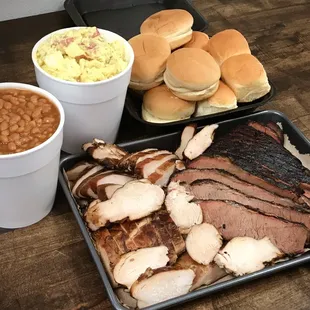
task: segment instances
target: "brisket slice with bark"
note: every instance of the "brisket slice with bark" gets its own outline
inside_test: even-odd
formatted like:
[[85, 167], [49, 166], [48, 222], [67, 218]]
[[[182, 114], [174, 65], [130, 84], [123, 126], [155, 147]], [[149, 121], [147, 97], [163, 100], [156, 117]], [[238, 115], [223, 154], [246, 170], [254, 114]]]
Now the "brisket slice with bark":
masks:
[[271, 122], [270, 126], [254, 121], [250, 121], [249, 120], [248, 125], [261, 132], [273, 138], [278, 143], [283, 145], [283, 140], [281, 140], [281, 138], [275, 128], [272, 124], [273, 124], [281, 130], [276, 124], [272, 123]]
[[[303, 206], [297, 204], [290, 199], [279, 196], [260, 187], [246, 182], [227, 172], [223, 170], [215, 169], [188, 169], [181, 171], [174, 174], [171, 180], [176, 182], [177, 181], [184, 182], [190, 184], [195, 181], [200, 180], [208, 179], [216, 181], [226, 185], [243, 193], [249, 196], [280, 205], [287, 207], [294, 207], [303, 209]], [[307, 208], [305, 211], [309, 210], [310, 213], [310, 208]]]
[[201, 200], [208, 200], [231, 201], [245, 205], [255, 211], [259, 211], [265, 214], [270, 215], [284, 219], [291, 222], [300, 223], [304, 224], [308, 230], [308, 236], [310, 232], [310, 213], [304, 213], [295, 209], [295, 210], [289, 207], [285, 207], [267, 202], [259, 199], [248, 196], [230, 187], [215, 181], [209, 180], [204, 180], [202, 181], [197, 181], [188, 186], [190, 192], [194, 195], [196, 199]]
[[[204, 156], [223, 159], [256, 177], [258, 180], [254, 183], [254, 179], [248, 180], [252, 183], [273, 191], [283, 196], [297, 200], [304, 192], [300, 185], [304, 183], [303, 189], [310, 184], [310, 171], [304, 167], [300, 161], [281, 145], [269, 136], [247, 125], [240, 125], [225, 135], [218, 137], [207, 151]], [[209, 168], [197, 164], [201, 157], [189, 164], [189, 168]], [[240, 178], [244, 179], [244, 175], [236, 170], [235, 172], [240, 174]], [[217, 166], [213, 168], [221, 168]]]
[[308, 231], [303, 225], [289, 222], [271, 216], [267, 216], [249, 209], [244, 205], [229, 201], [201, 201], [200, 205], [202, 209], [204, 217], [204, 222], [214, 225], [218, 230], [225, 240], [230, 240], [236, 237], [241, 237], [245, 236], [254, 238], [255, 239], [261, 239], [267, 236], [274, 245], [285, 254], [292, 255], [303, 253], [306, 241]]

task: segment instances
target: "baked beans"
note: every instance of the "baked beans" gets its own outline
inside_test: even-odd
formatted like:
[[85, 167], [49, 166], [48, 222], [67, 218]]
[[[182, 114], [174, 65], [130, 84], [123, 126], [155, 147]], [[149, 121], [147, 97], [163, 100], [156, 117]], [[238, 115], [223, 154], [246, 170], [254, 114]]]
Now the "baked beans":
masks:
[[22, 152], [35, 147], [41, 144], [53, 135], [58, 127], [60, 122], [60, 114], [56, 106], [46, 98], [36, 93], [27, 90], [13, 89], [0, 89], [0, 155], [16, 153]]

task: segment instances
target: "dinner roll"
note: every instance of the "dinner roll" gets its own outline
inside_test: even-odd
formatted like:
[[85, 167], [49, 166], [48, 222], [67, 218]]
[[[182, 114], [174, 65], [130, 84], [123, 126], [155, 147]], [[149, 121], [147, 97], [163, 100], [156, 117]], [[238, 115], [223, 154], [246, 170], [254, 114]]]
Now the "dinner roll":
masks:
[[269, 92], [271, 88], [269, 84], [266, 72], [263, 66], [255, 56], [248, 54], [244, 54], [231, 57], [224, 62], [221, 67], [222, 73], [222, 80], [233, 90], [236, 95], [238, 102], [250, 102], [261, 97], [265, 95]]
[[159, 123], [163, 123], [186, 119], [191, 117], [195, 110], [195, 103], [186, 101], [179, 98], [173, 95], [167, 87], [166, 85], [160, 85], [146, 92], [143, 97], [142, 114], [143, 119], [149, 122]]
[[136, 90], [147, 90], [159, 85], [163, 82], [163, 73], [165, 69], [167, 59], [171, 53], [170, 45], [166, 39], [162, 37], [156, 35], [150, 34], [140, 34], [130, 39], [129, 42], [133, 49], [135, 58], [134, 59], [133, 67], [132, 68], [131, 79], [129, 87]]
[[220, 76], [220, 68], [210, 54], [201, 49], [195, 48], [183, 48], [178, 50], [177, 50], [170, 55], [167, 61], [166, 70], [164, 74], [164, 80], [169, 89], [178, 97], [185, 100], [194, 101], [206, 99], [214, 94], [218, 88]]
[[213, 57], [220, 66], [224, 61], [230, 57], [241, 54], [251, 54], [251, 52], [247, 41], [241, 33], [236, 30], [232, 29], [228, 29], [218, 33], [211, 37], [209, 41], [207, 46], [207, 50]]
[[192, 39], [182, 47], [194, 48], [198, 48], [206, 50], [208, 45], [209, 37], [208, 35], [202, 32], [197, 31], [193, 31], [192, 35]]
[[200, 116], [212, 114], [222, 112], [233, 109], [237, 108], [237, 100], [236, 96], [232, 90], [225, 84], [221, 81], [219, 83], [219, 87], [215, 94], [208, 98], [202, 101], [197, 102], [197, 108], [195, 114], [195, 116]]
[[171, 49], [175, 49], [183, 45], [191, 40], [192, 34], [192, 28], [194, 20], [191, 14], [185, 10], [179, 9], [172, 9], [168, 10], [163, 10], [156, 13], [147, 18], [142, 24], [139, 31], [143, 34], [148, 33], [156, 34], [163, 37], [167, 39], [170, 45]]

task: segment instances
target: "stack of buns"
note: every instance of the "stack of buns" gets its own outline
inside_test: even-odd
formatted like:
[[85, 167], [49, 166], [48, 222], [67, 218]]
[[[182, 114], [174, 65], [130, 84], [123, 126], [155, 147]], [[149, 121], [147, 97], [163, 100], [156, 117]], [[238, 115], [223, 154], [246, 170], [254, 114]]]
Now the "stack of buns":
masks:
[[162, 10], [150, 16], [142, 24], [140, 28], [140, 34], [129, 40], [135, 55], [131, 78], [129, 87], [136, 91], [143, 91], [142, 117], [145, 121], [156, 123], [171, 122], [188, 118], [218, 113], [237, 108], [237, 103], [246, 103], [251, 102], [264, 96], [270, 91], [270, 87], [265, 69], [258, 59], [252, 55], [247, 40], [241, 33], [234, 29], [227, 29], [216, 34], [210, 38], [207, 34], [197, 31], [192, 31], [193, 18], [189, 12], [180, 9]]

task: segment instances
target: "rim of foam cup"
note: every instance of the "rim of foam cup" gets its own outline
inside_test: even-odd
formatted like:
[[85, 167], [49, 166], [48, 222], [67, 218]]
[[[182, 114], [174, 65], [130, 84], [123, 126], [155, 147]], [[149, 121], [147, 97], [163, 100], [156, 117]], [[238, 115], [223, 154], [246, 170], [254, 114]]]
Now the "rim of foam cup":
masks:
[[35, 147], [22, 152], [17, 153], [0, 155], [0, 160], [5, 159], [10, 159], [25, 156], [40, 150], [53, 141], [59, 134], [63, 128], [65, 119], [65, 114], [62, 106], [58, 99], [50, 93], [38, 87], [29, 84], [21, 83], [9, 82], [0, 83], [0, 89], [11, 89], [28, 90], [41, 95], [45, 97], [53, 103], [57, 108], [60, 114], [60, 121], [58, 126], [56, 130], [51, 137], [42, 143]]
[[134, 53], [132, 48], [128, 41], [116, 33], [103, 29], [97, 28], [101, 35], [108, 33], [113, 36], [117, 39], [122, 41], [126, 48], [129, 53], [130, 58], [127, 67], [123, 71], [112, 77], [105, 80], [94, 82], [81, 82], [69, 81], [58, 78], [55, 77], [43, 70], [37, 61], [36, 57], [36, 53], [40, 45], [50, 37], [57, 33], [62, 33], [74, 29], [78, 29], [89, 28], [91, 27], [67, 27], [69, 28], [64, 28], [50, 33], [40, 39], [34, 46], [31, 53], [32, 61], [35, 67], [43, 74], [51, 79], [61, 83], [69, 85], [73, 85], [82, 87], [87, 86], [94, 86], [107, 83], [119, 78], [127, 73], [131, 68], [133, 64], [134, 58]]

